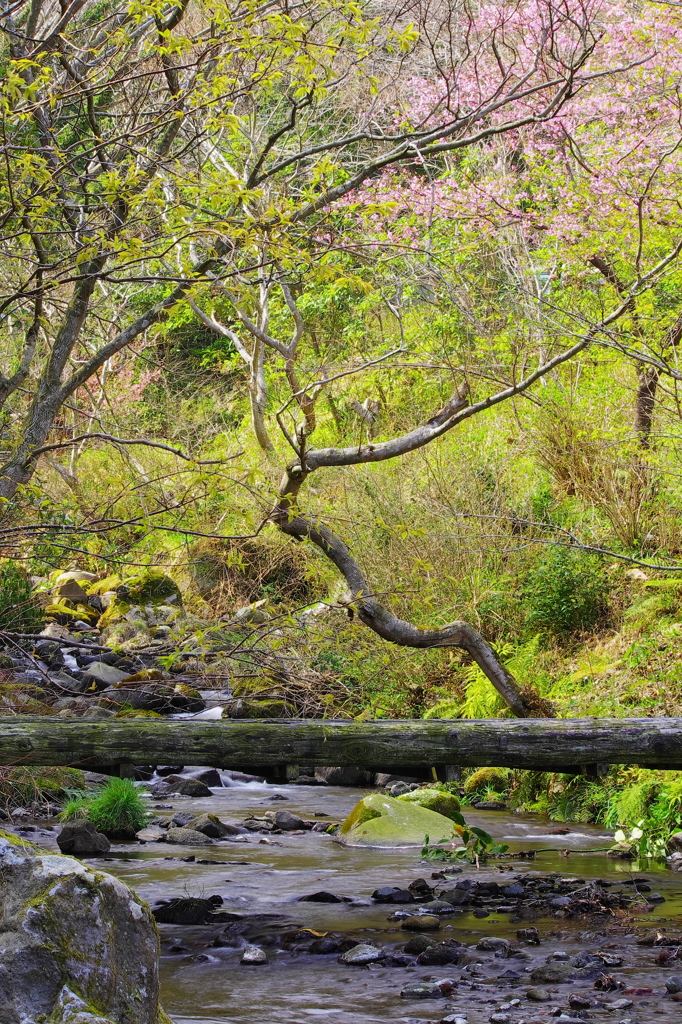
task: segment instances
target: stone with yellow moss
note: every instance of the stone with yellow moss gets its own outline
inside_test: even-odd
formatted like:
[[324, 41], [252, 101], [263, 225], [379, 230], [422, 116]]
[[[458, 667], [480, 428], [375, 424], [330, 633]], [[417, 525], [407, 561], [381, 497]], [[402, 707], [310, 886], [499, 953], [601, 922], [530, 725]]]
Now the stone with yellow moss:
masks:
[[150, 909], [131, 889], [111, 875], [93, 870], [71, 857], [49, 854], [1, 834], [0, 843], [0, 1004], [3, 1024], [21, 1024], [41, 1020], [48, 1024], [172, 1024], [159, 1005], [159, 936]]

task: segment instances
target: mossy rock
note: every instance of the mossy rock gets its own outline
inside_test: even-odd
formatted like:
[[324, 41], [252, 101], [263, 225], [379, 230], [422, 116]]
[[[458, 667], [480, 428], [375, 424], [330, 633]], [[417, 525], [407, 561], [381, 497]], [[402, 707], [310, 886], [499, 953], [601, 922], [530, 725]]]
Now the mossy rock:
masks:
[[175, 602], [181, 605], [181, 594], [178, 586], [172, 578], [165, 574], [151, 570], [147, 570], [132, 577], [126, 579], [119, 589], [125, 588], [126, 593], [120, 593], [131, 605], [139, 605]]
[[11, 943], [0, 950], [0, 972], [9, 1001], [3, 1002], [4, 1020], [11, 1021], [42, 1021], [46, 1024], [111, 1024], [133, 1021], [137, 1024], [166, 1024], [158, 1002], [158, 932], [150, 909], [123, 882], [107, 874], [94, 871], [76, 859], [30, 848], [26, 843], [17, 844], [15, 836], [0, 836], [0, 863], [4, 877], [0, 905], [5, 929], [11, 936]]
[[125, 621], [125, 614], [129, 611], [131, 606], [128, 601], [117, 597], [113, 599], [99, 619], [98, 623], [99, 629], [104, 629], [110, 626], [119, 624]]
[[424, 807], [376, 793], [363, 797], [340, 827], [337, 840], [345, 845], [389, 848], [411, 846], [422, 846], [427, 835], [432, 844], [450, 840], [455, 837], [454, 827], [447, 817]]
[[228, 706], [223, 713], [223, 717], [241, 719], [264, 719], [293, 717], [295, 708], [284, 700], [275, 699], [263, 700], [244, 700], [240, 699]]
[[454, 821], [454, 816], [460, 812], [460, 804], [456, 797], [449, 793], [435, 789], [425, 788], [402, 794], [396, 799], [423, 807], [440, 814]]
[[468, 794], [483, 789], [493, 789], [498, 792], [504, 792], [509, 781], [510, 769], [498, 767], [482, 767], [473, 772], [466, 780], [464, 786], [464, 791]]

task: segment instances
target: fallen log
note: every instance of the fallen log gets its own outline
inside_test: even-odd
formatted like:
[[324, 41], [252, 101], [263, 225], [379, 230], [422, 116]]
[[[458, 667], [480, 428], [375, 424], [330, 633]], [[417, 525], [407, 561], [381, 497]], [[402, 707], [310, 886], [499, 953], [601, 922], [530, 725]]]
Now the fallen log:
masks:
[[103, 721], [19, 717], [0, 719], [0, 765], [70, 765], [87, 768], [115, 764], [193, 764], [231, 767], [241, 764], [277, 765], [294, 764], [373, 766], [386, 770], [411, 765], [503, 766], [544, 770], [568, 770], [566, 766], [620, 763], [656, 767], [682, 766], [682, 718], [619, 719], [387, 720], [365, 722], [321, 720], [221, 720], [217, 721], [108, 719]]

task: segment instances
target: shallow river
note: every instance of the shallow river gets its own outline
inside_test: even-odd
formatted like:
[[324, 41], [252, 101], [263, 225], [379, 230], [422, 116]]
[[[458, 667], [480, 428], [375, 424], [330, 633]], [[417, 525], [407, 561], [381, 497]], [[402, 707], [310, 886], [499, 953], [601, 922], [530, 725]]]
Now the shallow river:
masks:
[[[467, 1024], [482, 1024], [512, 998], [522, 1002], [509, 1011], [511, 1021], [551, 1021], [555, 1006], [566, 1010], [568, 992], [583, 991], [594, 997], [593, 982], [557, 986], [549, 1003], [531, 1004], [526, 1000], [527, 972], [559, 949], [573, 955], [585, 949], [609, 949], [623, 956], [625, 964], [612, 972], [630, 988], [653, 988], [653, 994], [624, 994], [623, 990], [602, 995], [605, 1005], [624, 998], [633, 1003], [628, 1009], [591, 1008], [586, 1018], [597, 1021], [678, 1022], [682, 1016], [682, 1005], [665, 997], [665, 979], [682, 968], [655, 966], [660, 949], [637, 946], [637, 939], [657, 925], [676, 935], [682, 930], [682, 877], [665, 870], [610, 860], [602, 853], [588, 851], [609, 845], [610, 834], [579, 824], [565, 837], [546, 834], [557, 825], [536, 817], [465, 810], [467, 819], [509, 843], [511, 850], [554, 848], [533, 860], [511, 861], [513, 872], [494, 864], [480, 871], [467, 867], [464, 876], [506, 883], [528, 872], [560, 872], [563, 877], [623, 880], [645, 876], [666, 901], [644, 914], [595, 920], [556, 920], [551, 917], [512, 923], [504, 912], [477, 919], [470, 908], [442, 919], [439, 938], [453, 937], [471, 945], [484, 936], [516, 937], [516, 928], [536, 925], [542, 944], [521, 947], [530, 959], [497, 960], [489, 953], [479, 955], [483, 967], [351, 967], [338, 963], [338, 956], [280, 949], [279, 935], [300, 928], [347, 933], [351, 937], [401, 949], [410, 936], [387, 917], [401, 908], [372, 903], [371, 892], [382, 885], [405, 885], [421, 876], [429, 881], [442, 865], [420, 862], [420, 850], [344, 848], [323, 832], [265, 838], [258, 833], [195, 849], [152, 843], [142, 846], [113, 845], [112, 856], [95, 863], [122, 878], [150, 903], [173, 896], [222, 896], [222, 910], [243, 915], [250, 922], [254, 942], [265, 947], [269, 963], [259, 966], [240, 965], [241, 948], [216, 948], [211, 943], [226, 925], [195, 927], [162, 925], [162, 1003], [176, 1024], [312, 1024], [316, 1021], [344, 1024], [435, 1022], [459, 1009], [467, 1015]], [[346, 788], [285, 786], [252, 783], [214, 790], [211, 799], [173, 798], [174, 810], [211, 811], [229, 823], [282, 807], [309, 820], [317, 812], [334, 820], [346, 816], [364, 791]], [[454, 995], [437, 1000], [404, 1000], [399, 993], [407, 983], [448, 977], [460, 983]], [[296, 902], [299, 897], [322, 890], [351, 898], [353, 903], [321, 904]], [[517, 984], [494, 980], [511, 967], [522, 976]], [[194, 863], [179, 858], [195, 854]], [[200, 859], [220, 861], [201, 865]]]

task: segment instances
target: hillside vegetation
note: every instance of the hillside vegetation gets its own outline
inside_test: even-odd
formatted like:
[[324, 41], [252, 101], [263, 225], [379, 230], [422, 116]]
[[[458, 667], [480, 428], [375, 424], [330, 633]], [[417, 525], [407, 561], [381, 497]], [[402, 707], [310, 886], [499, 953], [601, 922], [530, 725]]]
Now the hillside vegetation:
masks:
[[[16, 678], [16, 658], [47, 623], [98, 638], [132, 661], [152, 640], [158, 683], [184, 665], [190, 703], [199, 687], [227, 687], [242, 713], [423, 717], [682, 715], [682, 505], [678, 355], [682, 337], [681, 12], [672, 5], [599, 0], [504, 0], [475, 6], [424, 0], [405, 8], [384, 2], [254, 3], [66, 3], [59, 18], [50, 4], [19, 2], [0, 16], [4, 161], [0, 166], [0, 528], [4, 713], [83, 714], [86, 706]], [[600, 784], [512, 775], [486, 787], [527, 807], [627, 824], [676, 802], [676, 780], [632, 768]], [[88, 573], [70, 597], [61, 575]], [[125, 706], [114, 713], [159, 713]]]

